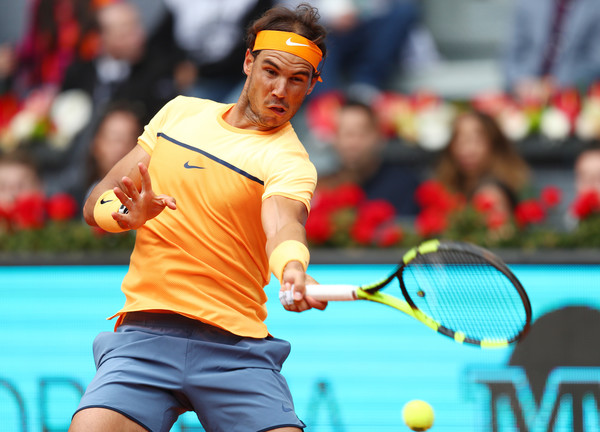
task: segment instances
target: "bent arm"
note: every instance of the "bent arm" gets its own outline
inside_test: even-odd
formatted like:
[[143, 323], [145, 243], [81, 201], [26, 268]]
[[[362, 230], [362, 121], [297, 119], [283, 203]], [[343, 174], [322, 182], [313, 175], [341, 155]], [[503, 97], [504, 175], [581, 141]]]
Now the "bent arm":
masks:
[[[113, 232], [138, 229], [149, 220], [157, 216], [167, 207], [172, 210], [176, 210], [175, 198], [164, 194], [156, 195], [152, 189], [151, 179], [148, 170], [150, 155], [138, 144], [134, 149], [115, 165], [102, 181], [94, 188], [84, 207], [84, 216], [89, 225], [98, 226], [108, 231]], [[125, 207], [128, 211], [122, 211], [121, 205]], [[101, 196], [102, 200], [98, 201]]]
[[[308, 216], [308, 211], [304, 204], [295, 200], [275, 195], [264, 200], [262, 208], [262, 223], [267, 239], [266, 248], [267, 256], [271, 257], [275, 249], [283, 243], [290, 240], [301, 243], [307, 249], [306, 233], [304, 226]], [[280, 281], [282, 290], [289, 290], [294, 289], [294, 305], [283, 305], [286, 309], [294, 311], [301, 311], [313, 308], [324, 309], [327, 304], [304, 296], [307, 277], [311, 282], [315, 282], [306, 272], [300, 256], [298, 260], [290, 260], [283, 269]]]

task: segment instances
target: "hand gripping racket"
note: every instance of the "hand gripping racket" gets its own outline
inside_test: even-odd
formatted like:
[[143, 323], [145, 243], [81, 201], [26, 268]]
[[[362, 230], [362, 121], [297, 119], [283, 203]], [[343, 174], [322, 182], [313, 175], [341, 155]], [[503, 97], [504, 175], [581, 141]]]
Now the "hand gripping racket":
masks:
[[[522, 338], [530, 326], [532, 312], [528, 297], [520, 282], [499, 258], [485, 249], [466, 243], [430, 240], [408, 251], [404, 256], [402, 262], [390, 276], [378, 282], [363, 286], [347, 285], [307, 285], [306, 294], [318, 300], [335, 301], [367, 300], [384, 304], [397, 309], [418, 320], [432, 329], [461, 343], [474, 344], [484, 348], [503, 347]], [[394, 282], [398, 281], [404, 300], [380, 291]]]

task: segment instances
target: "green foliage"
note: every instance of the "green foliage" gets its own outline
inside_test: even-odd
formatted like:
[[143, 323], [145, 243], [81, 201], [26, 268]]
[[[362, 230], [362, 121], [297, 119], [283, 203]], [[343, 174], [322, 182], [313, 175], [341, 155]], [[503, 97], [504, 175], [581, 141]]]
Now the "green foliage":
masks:
[[90, 251], [132, 251], [135, 239], [135, 232], [129, 232], [114, 234], [103, 232], [97, 229], [91, 228], [82, 222], [75, 221], [63, 222], [50, 221], [40, 229], [25, 229], [9, 231], [0, 231], [0, 252], [60, 252]]

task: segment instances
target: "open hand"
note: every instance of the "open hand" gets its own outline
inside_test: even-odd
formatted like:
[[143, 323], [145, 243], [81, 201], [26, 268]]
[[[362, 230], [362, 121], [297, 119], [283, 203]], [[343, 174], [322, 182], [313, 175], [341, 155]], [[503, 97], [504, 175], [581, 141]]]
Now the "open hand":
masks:
[[120, 201], [128, 210], [126, 213], [116, 212], [112, 213], [113, 219], [124, 229], [130, 229], [134, 230], [139, 228], [147, 221], [155, 217], [163, 211], [165, 207], [176, 210], [176, 202], [175, 198], [164, 194], [156, 195], [152, 189], [151, 179], [146, 166], [140, 162], [138, 167], [141, 177], [141, 190], [139, 191], [132, 180], [128, 177], [122, 177], [122, 187], [116, 187], [112, 190]]

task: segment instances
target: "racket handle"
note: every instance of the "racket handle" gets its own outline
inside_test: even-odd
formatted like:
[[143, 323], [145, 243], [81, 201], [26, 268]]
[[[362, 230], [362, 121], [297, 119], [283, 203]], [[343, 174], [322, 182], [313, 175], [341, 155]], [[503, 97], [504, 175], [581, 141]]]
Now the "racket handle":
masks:
[[356, 291], [358, 287], [354, 285], [306, 285], [306, 295], [307, 295], [317, 300], [326, 301], [350, 301], [357, 300], [357, 296]]

